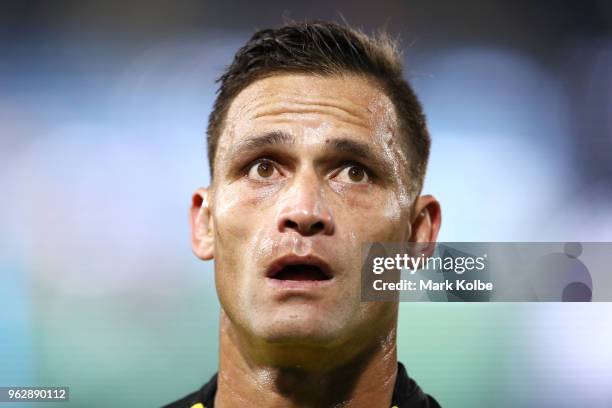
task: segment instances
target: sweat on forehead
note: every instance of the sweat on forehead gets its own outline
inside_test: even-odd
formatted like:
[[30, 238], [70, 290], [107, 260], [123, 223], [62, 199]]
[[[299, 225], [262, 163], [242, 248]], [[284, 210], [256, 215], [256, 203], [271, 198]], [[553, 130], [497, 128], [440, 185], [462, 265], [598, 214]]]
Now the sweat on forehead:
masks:
[[379, 153], [388, 153], [389, 149], [399, 150], [400, 156], [393, 159], [405, 163], [406, 155], [399, 136], [396, 111], [392, 102], [377, 84], [360, 76], [350, 75], [324, 77], [302, 74], [284, 74], [269, 77], [256, 81], [240, 92], [232, 102], [225, 118], [225, 125], [221, 134], [215, 161], [222, 160], [224, 153], [250, 136], [279, 131], [292, 135], [295, 141], [302, 143], [318, 143], [320, 138], [341, 137], [348, 135], [379, 146]]

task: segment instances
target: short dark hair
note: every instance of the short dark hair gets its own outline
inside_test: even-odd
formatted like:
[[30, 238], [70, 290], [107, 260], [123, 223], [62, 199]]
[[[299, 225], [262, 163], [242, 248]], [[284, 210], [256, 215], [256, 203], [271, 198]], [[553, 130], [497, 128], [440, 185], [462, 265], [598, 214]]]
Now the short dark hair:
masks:
[[208, 157], [212, 178], [214, 170], [214, 159], [228, 109], [235, 97], [249, 85], [257, 80], [277, 74], [288, 73], [303, 73], [317, 75], [357, 74], [377, 81], [395, 106], [408, 155], [414, 189], [420, 190], [425, 174], [431, 142], [420, 102], [409, 84], [402, 76], [402, 62], [395, 42], [382, 32], [372, 37], [350, 27], [328, 22], [311, 21], [290, 23], [277, 29], [265, 29], [257, 31], [251, 38], [236, 54], [232, 63], [217, 81], [220, 85], [208, 125]]

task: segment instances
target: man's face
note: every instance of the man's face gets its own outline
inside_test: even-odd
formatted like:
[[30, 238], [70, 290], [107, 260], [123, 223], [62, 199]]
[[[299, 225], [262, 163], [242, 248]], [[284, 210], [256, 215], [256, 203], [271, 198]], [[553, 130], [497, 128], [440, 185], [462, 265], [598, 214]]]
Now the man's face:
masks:
[[374, 83], [357, 76], [320, 77], [309, 75], [286, 74], [258, 80], [242, 91], [231, 104], [215, 158], [215, 174], [209, 201], [214, 239], [215, 279], [221, 304], [229, 319], [243, 331], [263, 341], [282, 344], [305, 344], [322, 347], [341, 343], [354, 336], [369, 333], [381, 323], [395, 317], [396, 305], [376, 302], [360, 303], [361, 243], [377, 241], [406, 241], [410, 235], [410, 207], [412, 200], [406, 153], [401, 143], [395, 110], [389, 98]]

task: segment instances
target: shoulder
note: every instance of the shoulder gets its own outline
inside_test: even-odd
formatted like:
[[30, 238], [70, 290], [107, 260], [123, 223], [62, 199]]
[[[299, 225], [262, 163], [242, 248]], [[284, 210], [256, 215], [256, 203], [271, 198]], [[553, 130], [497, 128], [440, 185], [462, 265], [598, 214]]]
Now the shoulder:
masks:
[[196, 392], [191, 393], [180, 399], [163, 406], [163, 408], [190, 408], [194, 405], [198, 403], [197, 402], [199, 391], [194, 391]]
[[211, 379], [198, 390], [191, 393], [183, 397], [182, 398], [162, 407], [164, 408], [213, 408], [214, 401], [214, 397], [216, 393], [217, 385], [217, 373], [211, 377]]
[[393, 397], [393, 406], [399, 408], [441, 408], [440, 404], [431, 396], [425, 393], [416, 382], [415, 380], [408, 376], [406, 369], [402, 363], [398, 363], [398, 368], [396, 380]]

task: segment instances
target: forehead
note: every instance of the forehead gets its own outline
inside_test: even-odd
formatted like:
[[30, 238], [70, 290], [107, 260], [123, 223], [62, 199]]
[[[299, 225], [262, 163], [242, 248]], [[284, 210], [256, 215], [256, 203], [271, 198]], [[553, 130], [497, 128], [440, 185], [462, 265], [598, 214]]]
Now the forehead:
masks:
[[[272, 75], [256, 81], [239, 93], [231, 104], [227, 114], [225, 128], [218, 146], [230, 145], [245, 137], [271, 126], [283, 126], [296, 137], [305, 136], [308, 130], [317, 130], [316, 134], [328, 136], [332, 133], [344, 132], [366, 141], [392, 143], [397, 131], [397, 123], [395, 109], [391, 101], [377, 84], [362, 77], [353, 75], [320, 77], [322, 76], [292, 74]], [[306, 141], [314, 141], [309, 137]]]

